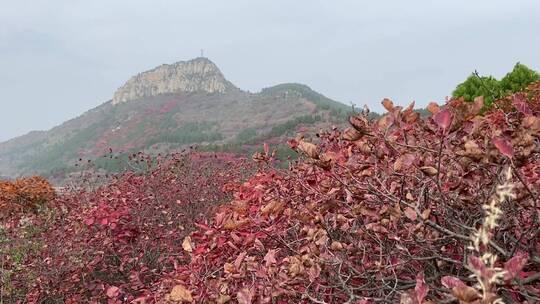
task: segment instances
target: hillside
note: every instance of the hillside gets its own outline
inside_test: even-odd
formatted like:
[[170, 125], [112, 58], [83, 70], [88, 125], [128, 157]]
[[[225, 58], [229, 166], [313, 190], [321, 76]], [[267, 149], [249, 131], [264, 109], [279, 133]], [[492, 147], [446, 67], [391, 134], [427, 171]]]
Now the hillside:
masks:
[[118, 165], [102, 157], [112, 152], [116, 155], [125, 155], [143, 150], [151, 153], [166, 152], [196, 144], [204, 150], [242, 149], [245, 144], [259, 143], [273, 138], [278, 139], [294, 132], [300, 125], [307, 131], [316, 131], [342, 121], [349, 108], [314, 91], [305, 85], [295, 84], [282, 84], [264, 89], [258, 93], [249, 93], [238, 88], [226, 79], [216, 65], [208, 59], [203, 57], [161, 66], [134, 76], [115, 92], [112, 99], [95, 108], [48, 131], [33, 132], [0, 144], [0, 175], [10, 177], [32, 174], [61, 177], [81, 159], [98, 160], [95, 165], [108, 170], [119, 169]]

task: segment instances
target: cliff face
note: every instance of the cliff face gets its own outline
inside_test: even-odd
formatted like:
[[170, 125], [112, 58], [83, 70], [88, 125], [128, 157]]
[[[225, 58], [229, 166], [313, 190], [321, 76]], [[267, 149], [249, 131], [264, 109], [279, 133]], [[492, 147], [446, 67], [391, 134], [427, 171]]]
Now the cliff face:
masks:
[[206, 58], [201, 57], [188, 61], [182, 61], [172, 64], [165, 64], [149, 71], [144, 72], [137, 75], [128, 80], [125, 84], [116, 91], [113, 97], [113, 105], [129, 101], [168, 93], [191, 92], [224, 93], [229, 91], [238, 90], [233, 84], [227, 81], [217, 66], [211, 61]]

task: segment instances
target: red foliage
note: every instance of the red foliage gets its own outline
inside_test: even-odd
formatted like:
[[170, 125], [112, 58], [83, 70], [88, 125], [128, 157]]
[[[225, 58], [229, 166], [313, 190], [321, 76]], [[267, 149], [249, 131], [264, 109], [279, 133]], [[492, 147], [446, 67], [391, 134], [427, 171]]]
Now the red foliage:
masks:
[[[506, 279], [496, 292], [507, 301], [533, 303], [540, 299], [539, 183], [540, 163], [540, 89], [533, 87], [526, 93], [518, 93], [523, 102], [516, 109], [502, 106], [479, 117], [476, 104], [451, 99], [445, 107], [429, 105], [434, 117], [421, 120], [414, 112], [397, 107], [389, 100], [382, 101], [389, 113], [377, 121], [369, 121], [360, 115], [350, 119], [355, 134], [335, 130], [320, 134], [321, 141], [316, 145], [301, 139], [290, 140], [289, 145], [307, 157], [285, 172], [273, 170], [260, 171], [235, 191], [233, 201], [221, 207], [214, 217], [203, 222], [189, 237], [191, 263], [178, 267], [175, 281], [164, 280], [165, 286], [180, 286], [195, 302], [284, 303], [372, 303], [376, 302], [439, 303], [456, 298], [465, 303], [480, 303], [480, 297], [469, 277], [471, 269], [485, 272], [482, 262], [468, 252], [470, 236], [484, 216], [482, 206], [493, 194], [506, 166], [513, 168], [516, 199], [504, 202], [501, 208], [504, 214], [496, 234], [490, 237]], [[163, 297], [173, 302], [183, 300], [164, 293]]]
[[[269, 168], [273, 154], [267, 146], [252, 158], [259, 163], [259, 171], [242, 184], [238, 183], [244, 164], [226, 155], [197, 155], [188, 159], [177, 156], [161, 161], [146, 174], [126, 173], [107, 186], [59, 197], [54, 202], [62, 213], [40, 237], [48, 246], [33, 254], [21, 268], [36, 276], [30, 285], [20, 279], [16, 282], [27, 295], [25, 300], [33, 304], [41, 301], [130, 303], [179, 302], [214, 303], [452, 303], [493, 303], [494, 293], [482, 300], [470, 276], [472, 271], [487, 279], [491, 271], [479, 257], [470, 252], [471, 236], [482, 223], [485, 205], [493, 196], [504, 177], [505, 168], [511, 168], [515, 197], [500, 204], [503, 214], [490, 238], [489, 250], [498, 256], [496, 264], [505, 274], [494, 291], [507, 302], [534, 303], [540, 299], [540, 201], [540, 86], [534, 84], [528, 91], [515, 94], [497, 102], [496, 108], [480, 116], [480, 101], [468, 104], [462, 100], [451, 100], [443, 107], [431, 103], [428, 109], [434, 116], [423, 119], [410, 106], [404, 109], [385, 98], [383, 105], [389, 113], [373, 122], [360, 115], [349, 118], [351, 127], [343, 131], [336, 129], [320, 133], [318, 143], [299, 138], [288, 140], [289, 146], [305, 157], [286, 170]], [[222, 188], [233, 192], [232, 199], [221, 193]]]
[[[195, 228], [195, 221], [200, 221], [219, 204], [226, 201], [230, 196], [221, 189], [237, 184], [253, 165], [227, 154], [195, 154], [187, 156], [175, 155], [157, 160], [139, 153], [138, 161], [145, 162], [152, 168], [144, 174], [127, 173], [116, 177], [111, 183], [93, 190], [89, 189], [69, 192], [55, 200], [51, 205], [56, 211], [55, 217], [44, 232], [35, 235], [29, 243], [35, 242], [45, 246], [39, 250], [27, 252], [24, 260], [18, 264], [9, 259], [5, 268], [14, 272], [11, 283], [20, 294], [11, 293], [11, 300], [22, 299], [29, 303], [57, 302], [70, 303], [86, 303], [106, 300], [110, 303], [120, 303], [146, 299], [151, 300], [160, 286], [159, 282], [188, 261], [184, 255], [181, 246], [184, 236]], [[24, 247], [17, 234], [31, 226], [45, 227], [44, 216], [24, 220], [26, 224], [14, 225], [7, 231], [15, 241], [8, 246], [6, 252], [13, 252], [12, 249]], [[4, 300], [10, 295], [4, 292]]]

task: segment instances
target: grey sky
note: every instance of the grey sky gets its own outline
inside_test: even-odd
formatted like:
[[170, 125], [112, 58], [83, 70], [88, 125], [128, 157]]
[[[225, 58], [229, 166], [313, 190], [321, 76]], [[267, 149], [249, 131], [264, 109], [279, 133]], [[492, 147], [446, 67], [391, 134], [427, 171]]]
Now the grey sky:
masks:
[[360, 104], [367, 103], [377, 111], [382, 97], [389, 97], [401, 105], [416, 99], [418, 105], [424, 105], [431, 101], [443, 101], [456, 85], [474, 70], [501, 78], [518, 61], [540, 71], [540, 1], [457, 0], [449, 1], [409, 1], [223, 0], [164, 1], [112, 0], [0, 0], [0, 141], [38, 129], [48, 129], [110, 99], [115, 89], [134, 74], [161, 64], [190, 59], [199, 55], [200, 49], [219, 66], [227, 78], [242, 89], [253, 91], [282, 82], [301, 82], [336, 100]]

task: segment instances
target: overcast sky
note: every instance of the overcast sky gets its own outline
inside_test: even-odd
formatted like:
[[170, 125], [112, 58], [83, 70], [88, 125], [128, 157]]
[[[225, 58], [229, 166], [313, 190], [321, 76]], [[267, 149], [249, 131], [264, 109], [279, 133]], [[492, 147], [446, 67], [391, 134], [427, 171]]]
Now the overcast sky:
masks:
[[441, 101], [476, 68], [481, 73], [502, 77], [518, 61], [540, 71], [540, 1], [457, 0], [447, 1], [420, 1], [262, 0], [124, 1], [102, 0], [0, 0], [0, 142], [33, 130], [48, 129], [78, 115], [110, 99], [117, 88], [133, 75], [158, 65], [197, 57], [201, 49], [217, 64], [228, 79], [242, 89], [253, 91], [283, 82], [301, 82], [331, 98], [347, 103], [368, 104], [378, 111], [381, 99], [388, 96], [401, 105], [415, 100], [420, 107], [431, 101]]

